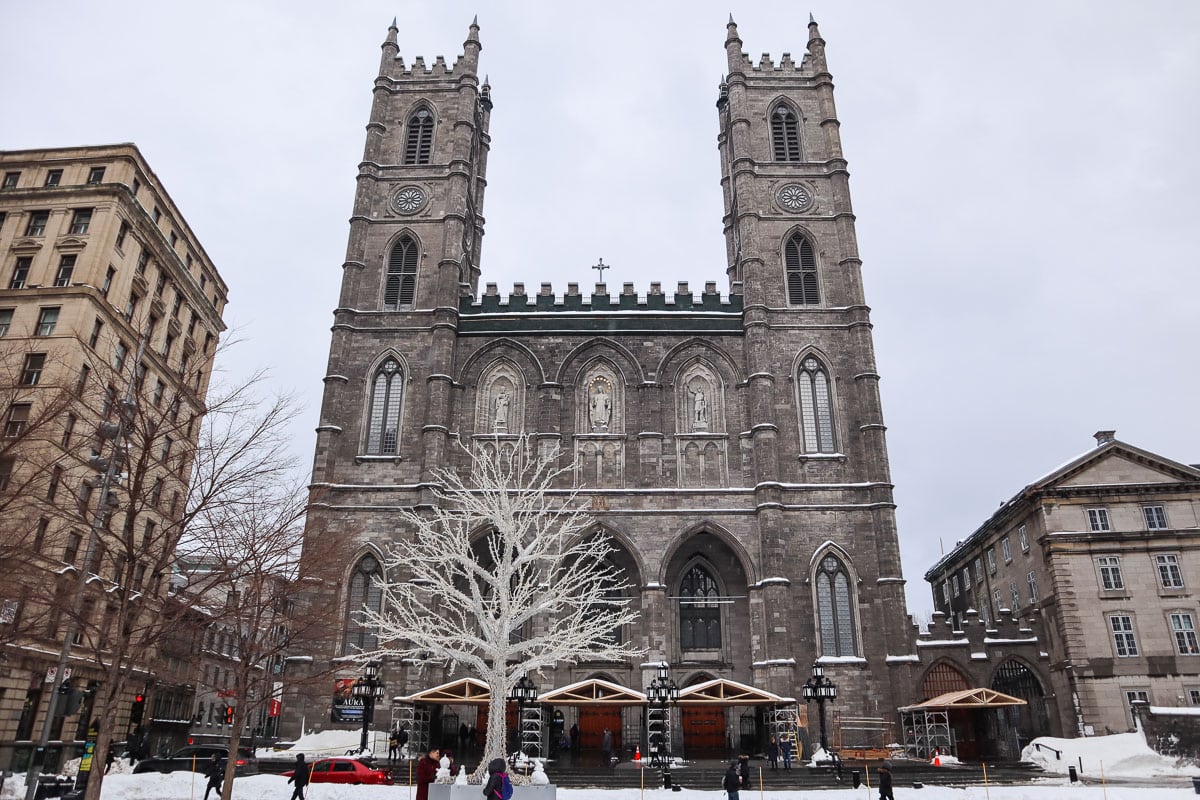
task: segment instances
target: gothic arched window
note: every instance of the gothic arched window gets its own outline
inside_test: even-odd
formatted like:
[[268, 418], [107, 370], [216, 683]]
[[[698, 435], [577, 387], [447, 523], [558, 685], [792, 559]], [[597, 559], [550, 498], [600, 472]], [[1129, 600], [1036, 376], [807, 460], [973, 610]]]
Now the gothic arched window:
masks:
[[397, 360], [389, 357], [378, 367], [372, 378], [371, 394], [368, 429], [367, 453], [374, 455], [391, 455], [397, 453], [398, 435], [403, 389], [403, 373]]
[[404, 157], [404, 165], [416, 165], [429, 164], [431, 155], [434, 120], [432, 113], [427, 108], [421, 108], [409, 119]]
[[815, 253], [811, 243], [800, 234], [795, 234], [786, 241], [784, 255], [786, 274], [788, 302], [793, 305], [816, 305], [820, 303], [820, 297]]
[[798, 120], [796, 113], [789, 106], [782, 104], [775, 108], [771, 115], [771, 130], [774, 160], [796, 162], [801, 161], [800, 142]]
[[414, 300], [416, 274], [418, 258], [418, 247], [416, 241], [410, 236], [403, 234], [391, 249], [388, 260], [384, 298], [384, 310], [394, 310], [406, 306], [411, 306]]
[[832, 554], [823, 557], [818, 566], [815, 583], [821, 650], [822, 656], [857, 656], [856, 638], [854, 628], [853, 597], [849, 573], [841, 560]]
[[804, 359], [797, 376], [803, 436], [803, 451], [807, 453], [831, 453], [836, 452], [833, 429], [831, 389], [828, 374], [825, 368], [815, 357], [809, 356]]
[[684, 576], [680, 586], [680, 642], [682, 650], [698, 650], [717, 649], [721, 647], [720, 591], [716, 581], [708, 570], [701, 566], [697, 565], [690, 568]]
[[347, 597], [346, 638], [345, 652], [349, 653], [374, 650], [377, 646], [378, 636], [376, 628], [364, 624], [361, 618], [361, 611], [365, 608], [378, 612], [382, 610], [382, 591], [378, 583], [383, 576], [382, 568], [379, 561], [371, 554], [362, 557], [356, 566], [350, 579]]

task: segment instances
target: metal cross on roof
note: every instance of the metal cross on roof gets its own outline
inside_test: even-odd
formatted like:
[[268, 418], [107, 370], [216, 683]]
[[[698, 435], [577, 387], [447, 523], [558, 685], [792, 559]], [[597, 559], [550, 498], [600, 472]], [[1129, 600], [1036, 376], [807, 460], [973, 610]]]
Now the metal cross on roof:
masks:
[[611, 268], [611, 265], [605, 265], [601, 257], [598, 264], [591, 267], [593, 269], [598, 270], [600, 277], [599, 279], [602, 283], [603, 279], [603, 271], [607, 269]]

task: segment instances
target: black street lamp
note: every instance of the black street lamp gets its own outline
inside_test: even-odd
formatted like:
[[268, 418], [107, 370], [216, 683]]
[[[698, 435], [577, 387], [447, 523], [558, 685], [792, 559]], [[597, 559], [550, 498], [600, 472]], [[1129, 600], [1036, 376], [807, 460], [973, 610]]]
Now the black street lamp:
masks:
[[[660, 706], [662, 730], [662, 741], [658, 744], [660, 749], [651, 751], [652, 757], [660, 759], [660, 764], [665, 767], [668, 763], [672, 753], [671, 738], [671, 729], [668, 708], [669, 704], [678, 702], [680, 690], [674, 681], [670, 678], [668, 665], [662, 661], [657, 668], [657, 674], [646, 691], [648, 700]], [[654, 747], [656, 743], [651, 741], [650, 746]]]
[[352, 689], [352, 695], [362, 701], [363, 707], [360, 752], [365, 753], [367, 749], [369, 728], [373, 723], [374, 711], [376, 702], [384, 697], [385, 685], [379, 678], [379, 663], [372, 661], [363, 665], [363, 676], [356, 681]]
[[820, 733], [820, 744], [822, 749], [828, 754], [828, 747], [825, 717], [825, 702], [835, 700], [837, 696], [837, 687], [825, 674], [819, 663], [814, 663], [812, 669], [812, 676], [802, 687], [802, 695], [806, 702], [816, 701], [818, 706]]
[[536, 686], [527, 674], [523, 674], [510, 691], [508, 699], [517, 704], [517, 724], [516, 735], [518, 752], [524, 753], [524, 725], [523, 710], [525, 706], [535, 703], [538, 698], [538, 692]]

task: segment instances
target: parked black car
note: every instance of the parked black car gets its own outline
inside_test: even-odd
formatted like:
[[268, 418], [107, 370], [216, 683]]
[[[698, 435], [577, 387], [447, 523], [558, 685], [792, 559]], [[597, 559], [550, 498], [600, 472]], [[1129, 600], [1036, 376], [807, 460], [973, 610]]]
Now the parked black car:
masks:
[[[167, 773], [178, 771], [191, 771], [203, 773], [207, 768], [212, 756], [216, 754], [223, 759], [228, 756], [228, 748], [217, 744], [203, 744], [186, 746], [168, 756], [143, 759], [137, 763], [133, 770], [134, 773], [158, 772]], [[258, 774], [258, 761], [251, 750], [239, 748], [238, 756], [235, 767], [235, 775], [240, 776]]]

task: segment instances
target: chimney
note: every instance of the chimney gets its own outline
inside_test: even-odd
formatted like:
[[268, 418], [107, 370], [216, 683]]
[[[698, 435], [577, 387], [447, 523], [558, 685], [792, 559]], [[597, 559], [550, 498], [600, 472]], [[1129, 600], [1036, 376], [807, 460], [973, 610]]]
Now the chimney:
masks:
[[1093, 435], [1097, 442], [1097, 447], [1114, 441], [1116, 432], [1115, 430], [1100, 430]]

